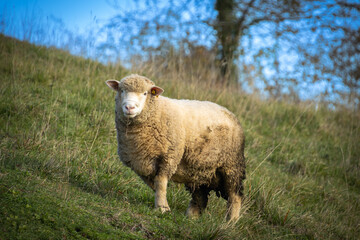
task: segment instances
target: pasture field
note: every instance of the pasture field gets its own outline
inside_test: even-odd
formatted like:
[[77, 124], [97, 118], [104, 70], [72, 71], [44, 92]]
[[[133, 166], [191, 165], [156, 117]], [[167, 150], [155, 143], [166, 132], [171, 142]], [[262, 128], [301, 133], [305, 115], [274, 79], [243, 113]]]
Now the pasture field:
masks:
[[330, 110], [310, 102], [294, 104], [276, 101], [262, 100], [255, 95], [241, 94], [237, 90], [211, 88], [202, 83], [191, 82], [148, 76], [146, 72], [138, 72], [149, 77], [165, 90], [164, 95], [175, 98], [183, 98], [213, 101], [226, 107], [237, 115], [245, 130], [246, 140], [247, 178], [245, 182], [245, 199], [240, 218], [236, 224], [228, 224], [225, 220], [226, 202], [211, 194], [207, 211], [198, 219], [187, 219], [184, 214], [191, 198], [182, 185], [169, 183], [168, 199], [172, 212], [164, 214], [154, 209], [154, 193], [131, 170], [123, 166], [118, 158], [114, 116], [114, 93], [103, 82], [111, 78], [119, 79], [131, 73], [120, 65], [112, 64], [104, 65], [98, 62], [71, 55], [61, 50], [36, 46], [0, 35], [0, 239], [330, 239], [357, 239], [360, 235], [360, 114], [347, 109]]

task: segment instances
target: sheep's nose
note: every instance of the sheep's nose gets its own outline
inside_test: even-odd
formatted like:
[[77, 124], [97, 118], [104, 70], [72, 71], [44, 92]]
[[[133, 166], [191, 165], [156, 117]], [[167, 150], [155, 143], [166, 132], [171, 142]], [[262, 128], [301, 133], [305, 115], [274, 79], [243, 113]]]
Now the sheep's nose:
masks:
[[129, 110], [127, 111], [135, 109], [135, 106], [133, 105], [127, 105], [125, 106], [126, 110]]

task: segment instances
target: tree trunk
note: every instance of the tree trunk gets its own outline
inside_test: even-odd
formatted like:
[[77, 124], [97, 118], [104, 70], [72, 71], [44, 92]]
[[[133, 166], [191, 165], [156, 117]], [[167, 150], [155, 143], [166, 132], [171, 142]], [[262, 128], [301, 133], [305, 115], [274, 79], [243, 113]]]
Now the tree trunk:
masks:
[[229, 85], [231, 79], [237, 79], [236, 74], [236, 69], [233, 63], [233, 61], [236, 56], [238, 45], [239, 33], [237, 23], [237, 19], [235, 15], [235, 4], [233, 0], [216, 0], [215, 8], [218, 12], [217, 20], [214, 27], [217, 32], [218, 45], [218, 56], [220, 63], [220, 70], [219, 68], [221, 78], [220, 80], [223, 85]]

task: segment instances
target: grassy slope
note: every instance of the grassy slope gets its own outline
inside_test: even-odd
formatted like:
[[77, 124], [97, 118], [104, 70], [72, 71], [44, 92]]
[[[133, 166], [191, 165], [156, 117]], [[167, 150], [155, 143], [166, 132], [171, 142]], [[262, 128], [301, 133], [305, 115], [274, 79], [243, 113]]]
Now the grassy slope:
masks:
[[275, 239], [354, 239], [360, 235], [360, 119], [359, 115], [345, 110], [335, 112], [322, 109], [315, 111], [312, 105], [292, 105], [275, 102], [262, 102], [254, 97], [213, 89], [204, 89], [192, 84], [154, 79], [166, 92], [166, 96], [215, 101], [233, 111], [241, 120], [247, 136], [246, 154], [248, 167], [245, 188], [246, 201], [240, 219], [236, 225], [229, 225], [224, 222], [226, 202], [211, 195], [209, 207], [204, 215], [196, 220], [189, 220], [184, 215], [190, 196], [181, 185], [170, 184], [168, 197], [172, 212], [164, 215], [153, 209], [154, 196], [151, 190], [133, 173], [119, 162], [116, 153], [116, 140], [113, 118], [114, 93], [104, 85], [104, 80], [111, 78], [121, 78], [128, 73], [119, 66], [104, 66], [96, 62], [72, 56], [62, 51], [35, 46], [0, 35], [0, 239], [113, 239], [117, 238], [142, 239], [152, 238], [159, 239], [175, 238], [204, 239]]

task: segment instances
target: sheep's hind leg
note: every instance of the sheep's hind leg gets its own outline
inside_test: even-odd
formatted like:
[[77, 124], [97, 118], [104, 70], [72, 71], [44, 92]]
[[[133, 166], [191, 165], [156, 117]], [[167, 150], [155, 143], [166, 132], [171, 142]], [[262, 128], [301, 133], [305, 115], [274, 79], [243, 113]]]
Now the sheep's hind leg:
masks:
[[156, 176], [154, 180], [155, 190], [155, 208], [156, 208], [160, 209], [162, 213], [169, 211], [170, 211], [170, 208], [168, 204], [166, 195], [167, 191], [168, 178], [165, 176], [158, 176], [160, 175]]
[[228, 205], [227, 220], [230, 221], [235, 221], [239, 218], [242, 201], [242, 199], [240, 195], [234, 192], [232, 193], [230, 193], [228, 199]]
[[235, 222], [237, 221], [240, 215], [240, 211], [242, 204], [243, 188], [242, 183], [243, 185], [244, 174], [246, 174], [239, 169], [236, 172], [236, 166], [232, 167], [234, 168], [229, 167], [228, 169], [219, 169], [218, 173], [221, 180], [221, 184], [218, 187], [222, 197], [227, 201], [227, 212], [226, 217], [228, 221]]
[[207, 205], [208, 199], [209, 189], [205, 187], [201, 187], [197, 189], [195, 189], [192, 193], [192, 199], [186, 212], [186, 215], [190, 218], [195, 218], [199, 217], [206, 207]]

